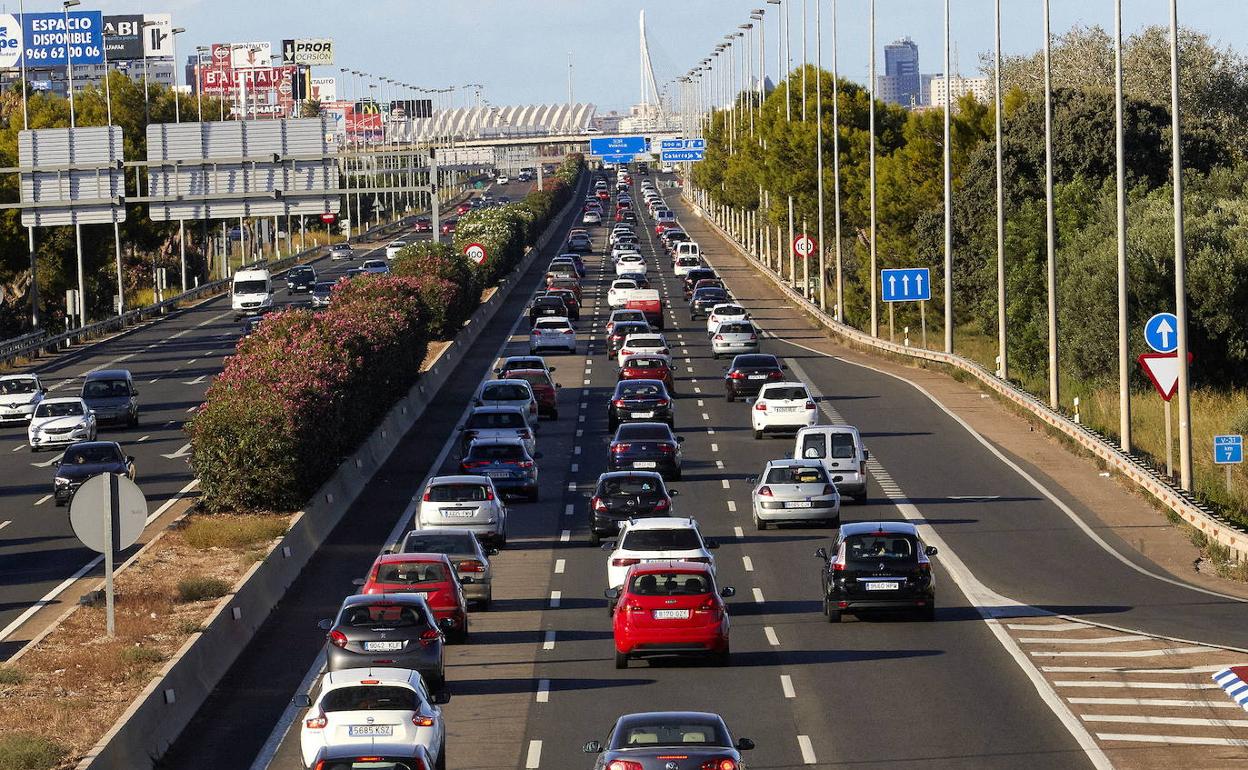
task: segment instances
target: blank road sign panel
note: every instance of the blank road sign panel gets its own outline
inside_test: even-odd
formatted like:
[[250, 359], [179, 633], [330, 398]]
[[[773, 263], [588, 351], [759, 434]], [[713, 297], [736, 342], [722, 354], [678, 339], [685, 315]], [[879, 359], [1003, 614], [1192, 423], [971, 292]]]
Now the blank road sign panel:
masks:
[[123, 132], [121, 126], [24, 130], [19, 133], [19, 164], [22, 169], [45, 168], [50, 170], [20, 173], [20, 199], [22, 203], [55, 204], [21, 210], [22, 225], [36, 227], [125, 222], [125, 207], [113, 204], [125, 195], [123, 173], [118, 165], [123, 159]]
[[923, 301], [931, 299], [931, 291], [930, 272], [928, 268], [906, 268], [904, 269], [885, 269], [881, 271], [882, 298], [886, 302], [909, 301]]

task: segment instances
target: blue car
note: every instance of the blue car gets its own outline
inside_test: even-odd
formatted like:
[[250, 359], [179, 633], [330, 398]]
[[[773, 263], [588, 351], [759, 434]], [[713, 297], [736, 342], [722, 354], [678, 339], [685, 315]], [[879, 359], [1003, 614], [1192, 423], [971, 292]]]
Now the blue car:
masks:
[[541, 458], [541, 452], [530, 455], [521, 439], [483, 439], [472, 441], [460, 464], [462, 474], [487, 476], [492, 480], [496, 489], [501, 493], [512, 492], [522, 494], [531, 502], [536, 502], [539, 496], [537, 459]]

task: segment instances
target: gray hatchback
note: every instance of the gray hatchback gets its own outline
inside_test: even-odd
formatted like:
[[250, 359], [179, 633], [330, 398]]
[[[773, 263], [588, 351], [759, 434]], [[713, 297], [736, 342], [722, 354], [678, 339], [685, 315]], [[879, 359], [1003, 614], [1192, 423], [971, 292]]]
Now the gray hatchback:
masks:
[[113, 423], [136, 426], [139, 420], [138, 391], [135, 387], [131, 373], [127, 370], [120, 369], [116, 370], [106, 369], [88, 373], [85, 378], [81, 393], [81, 397], [89, 408], [96, 414], [97, 424]]
[[428, 528], [409, 532], [405, 537], [398, 551], [402, 553], [434, 553], [448, 556], [457, 573], [465, 598], [470, 601], [476, 601], [481, 609], [488, 609], [492, 599], [492, 574], [489, 556], [498, 554], [497, 548], [485, 548], [473, 532], [446, 528]]
[[357, 594], [346, 598], [336, 619], [320, 620], [319, 627], [327, 632], [327, 666], [330, 671], [354, 668], [383, 667], [405, 668], [418, 671], [431, 690], [440, 689], [445, 681], [443, 650], [445, 631], [453, 628], [454, 620], [446, 617], [440, 627], [423, 594], [413, 593]]

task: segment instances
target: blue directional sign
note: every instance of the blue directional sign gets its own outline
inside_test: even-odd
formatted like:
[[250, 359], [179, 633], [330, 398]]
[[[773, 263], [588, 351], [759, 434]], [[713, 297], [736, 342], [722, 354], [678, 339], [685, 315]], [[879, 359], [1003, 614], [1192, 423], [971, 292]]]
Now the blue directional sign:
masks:
[[590, 138], [590, 154], [598, 156], [629, 154], [633, 155], [647, 152], [647, 139], [643, 136], [626, 136], [618, 137]]
[[926, 268], [905, 268], [903, 269], [882, 269], [881, 278], [883, 297], [884, 302], [913, 301], [922, 301], [931, 299], [930, 269]]
[[66, 66], [68, 58], [75, 65], [99, 64], [103, 62], [103, 20], [101, 11], [76, 11], [67, 14], [60, 12], [17, 14], [0, 14], [0, 68], [14, 68], [24, 58], [27, 66], [39, 68], [57, 68]]
[[700, 161], [704, 159], [704, 151], [692, 149], [680, 149], [676, 150], [662, 150], [660, 154], [660, 160], [664, 163], [692, 161]]
[[661, 139], [660, 150], [677, 150], [684, 149], [686, 140], [677, 138], [678, 139]]
[[1149, 319], [1145, 325], [1144, 331], [1147, 344], [1155, 351], [1159, 353], [1167, 353], [1174, 352], [1177, 348], [1177, 334], [1178, 324], [1176, 314], [1164, 312], [1156, 314]]
[[1216, 435], [1214, 439], [1214, 458], [1215, 464], [1243, 464], [1243, 435]]
[[618, 164], [625, 164], [633, 162], [635, 155], [631, 153], [626, 153], [622, 154], [609, 154], [600, 156], [600, 160], [605, 163]]

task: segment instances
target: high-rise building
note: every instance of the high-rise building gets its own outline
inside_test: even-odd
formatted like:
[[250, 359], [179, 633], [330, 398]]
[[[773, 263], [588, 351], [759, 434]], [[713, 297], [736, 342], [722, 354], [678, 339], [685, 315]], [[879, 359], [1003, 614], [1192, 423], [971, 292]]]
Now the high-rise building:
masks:
[[917, 44], [907, 36], [889, 44], [884, 47], [885, 71], [877, 84], [881, 97], [887, 102], [907, 107], [922, 105], [920, 82], [919, 55]]
[[955, 76], [948, 79], [948, 86], [945, 77], [938, 75], [931, 78], [930, 95], [932, 106], [943, 107], [945, 98], [946, 87], [949, 88], [949, 97], [951, 102], [955, 103], [968, 93], [973, 95], [978, 101], [986, 103], [993, 101], [993, 85], [989, 77], [965, 77]]

